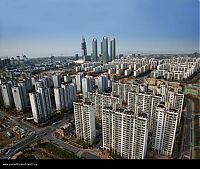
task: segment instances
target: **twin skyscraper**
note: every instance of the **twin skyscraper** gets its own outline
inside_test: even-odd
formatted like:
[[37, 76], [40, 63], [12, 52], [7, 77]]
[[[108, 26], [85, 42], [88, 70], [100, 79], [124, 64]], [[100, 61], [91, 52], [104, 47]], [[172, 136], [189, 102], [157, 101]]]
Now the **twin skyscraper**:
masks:
[[93, 62], [99, 61], [103, 63], [104, 64], [109, 62], [110, 61], [114, 60], [116, 57], [116, 42], [115, 38], [111, 39], [110, 44], [110, 54], [109, 56], [108, 37], [104, 36], [101, 42], [101, 52], [98, 56], [98, 50], [97, 39], [93, 39], [92, 44], [92, 51], [91, 56], [88, 56], [87, 53], [87, 49], [86, 42], [84, 37], [82, 37], [81, 48], [82, 52], [82, 56], [85, 61], [95, 61]]

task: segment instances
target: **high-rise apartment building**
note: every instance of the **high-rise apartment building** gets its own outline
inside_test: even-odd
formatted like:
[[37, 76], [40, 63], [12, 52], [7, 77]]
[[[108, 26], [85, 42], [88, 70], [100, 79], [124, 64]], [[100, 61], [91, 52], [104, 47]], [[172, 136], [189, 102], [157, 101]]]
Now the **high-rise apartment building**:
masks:
[[27, 78], [23, 80], [25, 83], [26, 91], [29, 91], [33, 89], [32, 81], [31, 78], [27, 77], [29, 78]]
[[56, 88], [57, 88], [61, 86], [61, 76], [59, 75], [53, 75], [52, 78], [53, 84], [55, 89]]
[[0, 87], [0, 106], [1, 108], [4, 104], [2, 93], [1, 88], [1, 84]]
[[82, 92], [82, 83], [83, 73], [82, 72], [78, 73], [75, 77], [75, 79], [77, 90], [78, 92]]
[[61, 84], [61, 87], [59, 88], [54, 88], [54, 93], [56, 106], [56, 110], [59, 111], [63, 110], [64, 111], [71, 109], [72, 107], [73, 102], [76, 100], [76, 89], [74, 84], [72, 83], [70, 84]]
[[105, 107], [102, 111], [102, 121], [103, 143], [103, 148], [111, 151], [114, 153], [119, 155], [124, 158], [129, 159], [144, 159], [146, 155], [147, 143], [148, 135], [147, 120], [147, 116], [146, 114], [141, 112], [140, 114], [136, 115], [131, 111], [122, 109], [117, 109], [115, 110], [111, 108], [113, 107]]
[[95, 119], [95, 110], [93, 104], [90, 102], [84, 102], [86, 103], [80, 102], [74, 102], [74, 111], [75, 123], [76, 133], [76, 137], [82, 139], [86, 142], [90, 144], [93, 144], [94, 140], [96, 136]]
[[43, 83], [40, 79], [39, 81], [36, 81], [35, 84], [35, 91], [37, 92], [39, 87], [44, 87]]
[[103, 64], [104, 64], [108, 63], [109, 59], [108, 48], [108, 38], [104, 36], [102, 41], [101, 44], [101, 51]]
[[109, 94], [91, 93], [90, 91], [89, 96], [90, 100], [93, 104], [94, 103], [95, 110], [96, 114], [95, 113], [96, 117], [98, 117], [100, 120], [102, 116], [102, 109], [107, 106], [116, 107], [116, 105], [120, 105], [120, 106], [122, 105], [120, 100], [119, 97], [114, 96], [110, 96]]
[[157, 106], [154, 117], [153, 122], [153, 126], [152, 145], [152, 149], [156, 151], [161, 154], [168, 156], [171, 156], [173, 151], [174, 144], [176, 132], [178, 121], [178, 115], [177, 111], [173, 109], [169, 109], [169, 110], [163, 105], [165, 104], [161, 104]]
[[182, 112], [183, 105], [184, 99], [184, 94], [180, 93], [176, 93], [175, 98], [174, 109], [176, 109], [177, 110], [179, 115], [178, 120], [178, 125], [180, 123]]
[[71, 84], [64, 84], [60, 87], [64, 88], [65, 98], [65, 104], [67, 105], [68, 109], [71, 109], [73, 105], [73, 103], [76, 99], [76, 88], [74, 83], [69, 83]]
[[58, 111], [65, 110], [66, 109], [64, 95], [64, 88], [60, 88], [62, 87], [58, 88], [54, 88], [54, 94], [55, 98], [56, 110]]
[[108, 90], [108, 77], [106, 75], [102, 75], [98, 77], [98, 87], [99, 91], [104, 92]]
[[82, 79], [82, 91], [84, 98], [87, 98], [88, 96], [88, 92], [91, 92], [93, 89], [93, 77], [91, 76], [86, 76], [86, 77]]
[[45, 87], [49, 88], [53, 86], [53, 83], [51, 78], [47, 76], [46, 76], [41, 79], [39, 80], [42, 82], [42, 86]]
[[82, 56], [84, 59], [84, 56], [87, 56], [87, 51], [86, 42], [84, 37], [82, 37], [81, 48], [82, 52]]
[[168, 108], [175, 109], [177, 110], [178, 114], [178, 123], [180, 123], [180, 122], [182, 111], [184, 99], [184, 94], [175, 92], [173, 91], [168, 91], [168, 92], [167, 96]]
[[151, 113], [152, 101], [152, 94], [148, 93], [140, 93], [132, 92], [128, 92], [128, 108], [136, 113], [138, 113], [139, 110], [145, 112], [149, 114]]
[[23, 87], [21, 86], [16, 86], [12, 87], [12, 92], [14, 100], [16, 110], [19, 111], [24, 111], [26, 109], [27, 105], [27, 99], [26, 94], [23, 93]]
[[11, 84], [9, 83], [3, 83], [2, 85], [1, 83], [1, 88], [2, 94], [4, 105], [6, 108], [12, 107], [14, 104], [14, 102], [11, 88]]
[[45, 118], [46, 121], [52, 114], [52, 107], [50, 95], [50, 91], [49, 88], [41, 87], [38, 88], [38, 93], [40, 93], [41, 97], [42, 105]]
[[32, 112], [33, 116], [34, 122], [38, 123], [42, 123], [45, 122], [46, 118], [45, 120], [45, 114], [43, 106], [42, 98], [40, 93], [34, 92], [36, 93], [29, 93], [30, 100]]
[[93, 39], [92, 44], [92, 60], [96, 62], [97, 60], [98, 62], [98, 52], [97, 43], [97, 39]]
[[119, 96], [123, 103], [127, 104], [128, 98], [128, 92], [131, 91], [132, 91], [132, 85], [130, 84], [121, 83], [113, 82], [112, 85], [112, 95], [117, 96]]
[[[22, 91], [23, 95], [23, 97], [24, 99], [25, 97], [24, 102], [26, 108], [28, 106], [27, 95], [27, 91], [28, 91], [30, 90], [27, 90], [31, 88], [27, 88], [27, 86], [25, 82], [24, 81], [20, 81], [19, 83], [18, 81], [18, 86], [21, 86]], [[31, 84], [32, 84], [32, 83], [31, 82]]]
[[63, 76], [64, 80], [65, 83], [69, 83], [72, 82], [72, 78], [71, 78], [70, 74], [65, 75]]
[[148, 125], [149, 131], [151, 130], [152, 126], [152, 122], [155, 111], [155, 109], [159, 104], [162, 100], [162, 96], [154, 95], [150, 92], [145, 93], [135, 92], [128, 92], [128, 109], [132, 111], [137, 114], [141, 112], [143, 112], [147, 113], [148, 119]]
[[114, 37], [110, 42], [110, 61], [114, 60], [116, 57], [116, 41]]

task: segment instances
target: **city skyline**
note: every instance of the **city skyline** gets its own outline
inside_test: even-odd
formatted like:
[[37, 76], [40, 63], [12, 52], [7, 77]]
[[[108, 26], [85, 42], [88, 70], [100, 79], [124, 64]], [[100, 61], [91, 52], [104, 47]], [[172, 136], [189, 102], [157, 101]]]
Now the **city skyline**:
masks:
[[199, 50], [199, 1], [193, 0], [173, 0], [167, 1], [154, 0], [150, 1], [146, 0], [126, 0], [126, 2], [110, 0], [111, 1], [99, 0], [88, 0], [84, 1], [78, 0], [56, 0], [30, 1], [20, 0], [16, 2], [13, 0], [2, 0], [0, 3], [0, 57], [21, 55], [23, 53], [30, 57], [41, 57], [53, 55], [73, 55], [81, 52], [80, 44], [82, 35], [86, 38], [88, 54], [92, 53], [92, 39], [95, 38], [98, 40], [98, 51], [100, 48], [100, 42], [103, 36], [107, 36], [109, 41], [113, 38], [117, 38], [117, 53], [124, 52], [159, 52], [163, 53], [190, 52], [195, 52]]
[[[111, 45], [112, 62], [108, 61], [108, 40], [105, 36], [101, 42], [101, 57], [96, 61], [85, 61], [86, 57], [86, 45], [83, 38], [82, 46], [84, 59], [78, 61], [73, 58], [57, 57], [30, 59], [17, 57], [17, 59], [0, 59], [0, 144], [1, 148], [0, 155], [0, 159], [4, 160], [33, 159], [31, 160], [52, 159], [123, 159], [199, 159], [199, 120], [200, 78], [200, 53], [173, 55], [153, 55], [149, 56], [145, 55], [121, 55], [114, 59], [115, 47], [114, 39], [110, 41]], [[96, 53], [96, 44], [94, 44], [94, 50], [93, 54]]]

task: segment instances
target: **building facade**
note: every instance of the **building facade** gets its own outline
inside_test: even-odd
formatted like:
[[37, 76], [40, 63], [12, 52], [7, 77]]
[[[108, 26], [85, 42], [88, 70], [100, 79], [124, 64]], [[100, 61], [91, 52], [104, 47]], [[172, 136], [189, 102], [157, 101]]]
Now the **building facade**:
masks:
[[145, 113], [142, 113], [137, 116], [131, 111], [122, 109], [119, 109], [113, 110], [112, 107], [107, 107], [103, 109], [102, 114], [102, 121], [103, 143], [103, 148], [121, 156], [122, 157], [128, 159], [144, 159], [146, 155], [147, 144], [148, 134], [147, 121], [147, 117]]
[[41, 97], [42, 105], [44, 114], [45, 120], [49, 119], [50, 116], [51, 118], [52, 114], [52, 107], [50, 95], [50, 91], [49, 88], [41, 87], [38, 88], [38, 93], [40, 93]]
[[59, 75], [53, 75], [52, 78], [53, 84], [55, 89], [56, 88], [57, 88], [61, 86], [61, 76]]
[[12, 92], [14, 100], [15, 106], [15, 107], [18, 112], [23, 111], [26, 109], [27, 105], [26, 102], [27, 104], [27, 99], [26, 95], [24, 95], [22, 86], [16, 86], [12, 87]]
[[93, 89], [93, 77], [91, 76], [86, 76], [86, 77], [82, 79], [82, 91], [84, 98], [87, 98], [88, 96], [88, 92], [91, 92]]
[[1, 83], [1, 88], [2, 94], [4, 105], [6, 108], [9, 108], [14, 106], [14, 102], [11, 88], [11, 84], [9, 83], [3, 83], [2, 85]]
[[176, 110], [171, 110], [173, 109], [168, 110], [164, 105], [160, 104], [161, 105], [158, 105], [156, 109], [154, 118], [153, 122], [153, 126], [152, 145], [152, 149], [160, 154], [165, 155], [171, 157], [172, 155], [174, 144], [176, 132], [178, 121], [178, 114]]
[[75, 77], [76, 87], [78, 92], [82, 92], [82, 83], [83, 73], [78, 73]]
[[82, 139], [86, 142], [92, 145], [95, 139], [96, 135], [95, 118], [95, 112], [94, 105], [90, 102], [84, 102], [86, 103], [80, 102], [75, 102], [73, 103], [74, 107], [74, 111], [75, 123], [76, 133], [76, 137]]
[[108, 77], [106, 75], [102, 75], [98, 77], [98, 87], [99, 91], [104, 92], [106, 92], [108, 89]]
[[92, 60], [96, 62], [97, 60], [98, 62], [98, 52], [97, 43], [97, 39], [93, 39], [92, 44]]
[[84, 56], [87, 56], [87, 51], [86, 42], [84, 37], [82, 37], [81, 48], [82, 52], [82, 56], [84, 59]]
[[43, 106], [42, 98], [40, 93], [34, 92], [36, 93], [29, 93], [30, 100], [31, 106], [33, 117], [35, 123], [41, 123], [45, 122], [46, 118], [45, 120], [45, 114]]
[[108, 38], [107, 37], [103, 37], [103, 39], [101, 43], [101, 51], [103, 64], [104, 64], [108, 63], [109, 59], [108, 48]]
[[110, 61], [114, 60], [116, 57], [116, 41], [114, 37], [110, 42]]

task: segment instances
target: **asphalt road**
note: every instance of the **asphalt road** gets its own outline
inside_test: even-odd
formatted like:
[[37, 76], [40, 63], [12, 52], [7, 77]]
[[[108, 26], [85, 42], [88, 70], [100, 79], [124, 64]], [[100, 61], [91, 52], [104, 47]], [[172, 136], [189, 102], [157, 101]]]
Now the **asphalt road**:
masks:
[[190, 156], [191, 147], [192, 145], [191, 146], [192, 134], [192, 127], [193, 119], [192, 121], [193, 107], [194, 107], [193, 104], [194, 104], [192, 100], [190, 99], [185, 98], [186, 100], [186, 111], [184, 115], [183, 114], [184, 122], [183, 130], [182, 141], [180, 154], [180, 158], [181, 158], [185, 155]]
[[[33, 143], [36, 142], [41, 139], [46, 139], [51, 140], [51, 142], [67, 150], [76, 154], [80, 157], [82, 157], [88, 159], [100, 159], [100, 157], [88, 152], [85, 152], [76, 147], [56, 138], [52, 135], [52, 133], [55, 129], [60, 127], [64, 125], [65, 123], [70, 121], [72, 118], [73, 114], [71, 114], [70, 117], [65, 117], [57, 123], [54, 125], [49, 126], [44, 128], [40, 130], [36, 130], [33, 128], [29, 126], [25, 125], [29, 130], [35, 131], [32, 135], [22, 139], [21, 141], [8, 148], [4, 149], [4, 153], [1, 152], [0, 155], [0, 159], [9, 159], [15, 154], [19, 151], [22, 150], [27, 146], [28, 146]], [[12, 117], [12, 121], [16, 123], [18, 125], [22, 126], [25, 124], [21, 121], [18, 121], [18, 119], [13, 119]], [[4, 113], [0, 112], [2, 114], [6, 115], [8, 114]], [[7, 151], [10, 150], [9, 152]]]

